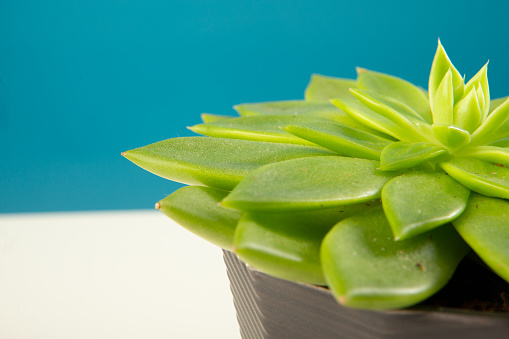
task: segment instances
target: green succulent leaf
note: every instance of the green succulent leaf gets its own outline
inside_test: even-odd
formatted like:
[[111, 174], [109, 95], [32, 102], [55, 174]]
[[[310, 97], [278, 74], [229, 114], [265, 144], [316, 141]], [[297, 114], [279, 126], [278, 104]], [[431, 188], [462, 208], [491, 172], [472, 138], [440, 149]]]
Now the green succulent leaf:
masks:
[[[468, 153], [468, 157], [479, 159], [491, 163], [495, 163], [499, 165], [509, 166], [509, 148], [505, 148], [493, 146], [478, 146], [470, 149]], [[505, 141], [509, 142], [509, 140]]]
[[451, 221], [460, 215], [467, 206], [470, 190], [465, 187], [441, 171], [420, 171], [410, 173], [394, 178], [385, 185], [382, 191], [383, 208], [394, 235], [395, 240], [407, 239], [435, 228]]
[[374, 92], [390, 97], [409, 107], [427, 122], [431, 124], [432, 122], [431, 110], [427, 96], [420, 88], [403, 79], [386, 74], [376, 72], [358, 68], [357, 87], [363, 90]]
[[469, 201], [468, 207], [460, 217], [452, 222], [458, 232], [468, 244], [487, 265], [502, 278], [509, 282], [509, 208], [509, 201], [495, 198], [488, 197], [473, 193]]
[[489, 111], [490, 101], [489, 87], [487, 75], [487, 69], [488, 63], [486, 63], [475, 76], [471, 78], [465, 86], [465, 93], [469, 93], [473, 89], [475, 89], [478, 95], [478, 100], [481, 105], [481, 109], [483, 113], [483, 122], [487, 116]]
[[309, 141], [302, 139], [284, 131], [283, 127], [287, 125], [301, 122], [328, 121], [328, 120], [306, 115], [285, 115], [281, 116], [273, 115], [254, 115], [234, 119], [222, 120], [206, 124], [200, 124], [188, 128], [197, 133], [208, 136], [224, 138], [229, 138], [280, 143], [288, 143], [306, 145], [316, 145]]
[[509, 169], [492, 164], [481, 160], [469, 158], [455, 158], [439, 164], [441, 168], [457, 181], [473, 191], [483, 194], [487, 196], [509, 199]]
[[401, 141], [402, 140], [426, 141], [431, 133], [428, 123], [423, 120], [418, 114], [409, 107], [391, 98], [379, 94], [356, 89], [351, 89], [351, 93], [366, 106], [395, 124], [401, 128], [399, 133]]
[[305, 117], [313, 117], [327, 119], [350, 127], [378, 135], [387, 137], [387, 135], [368, 127], [354, 119], [329, 102], [324, 103], [303, 101], [281, 101], [279, 102], [258, 103], [250, 104], [243, 104], [235, 106], [235, 107], [242, 116], [260, 115], [280, 115], [296, 116], [300, 118]]
[[241, 219], [236, 230], [234, 244], [235, 253], [244, 261], [276, 277], [310, 284], [325, 285], [320, 258], [320, 247], [324, 236], [336, 223], [343, 219], [359, 213], [363, 213], [381, 204], [377, 201], [372, 201], [368, 204], [362, 203], [315, 211], [278, 214], [264, 214], [246, 213]]
[[489, 115], [490, 114], [503, 103], [509, 99], [509, 97], [501, 97], [503, 98], [494, 99], [490, 101], [489, 111]]
[[452, 73], [450, 69], [445, 75], [436, 91], [435, 97], [432, 109], [433, 121], [434, 124], [438, 124], [449, 125], [453, 124], [454, 93]]
[[294, 101], [283, 101], [254, 103], [250, 103], [235, 105], [234, 107], [241, 116], [260, 115], [276, 115], [305, 116], [309, 116], [339, 121], [345, 120], [356, 123], [350, 118], [336, 107], [328, 102], [311, 102], [300, 100], [296, 100]]
[[498, 106], [486, 119], [477, 130], [473, 133], [472, 138], [472, 145], [484, 145], [498, 140], [509, 136], [509, 99]]
[[[458, 100], [462, 97], [464, 88], [464, 80], [460, 73], [453, 65], [446, 53], [439, 40], [432, 66], [429, 81], [429, 98], [430, 106], [434, 109], [435, 105], [434, 101], [439, 87], [449, 70], [451, 71], [452, 83], [454, 98]], [[433, 116], [436, 114], [433, 111]], [[433, 117], [434, 121], [435, 121], [435, 117]]]
[[396, 139], [405, 140], [413, 140], [413, 133], [406, 128], [402, 127], [394, 122], [377, 113], [361, 103], [360, 101], [353, 99], [334, 99], [330, 102], [338, 107], [352, 118], [369, 127], [392, 137]]
[[445, 149], [431, 143], [422, 142], [418, 143], [398, 142], [394, 142], [383, 149], [380, 159], [380, 168], [385, 171], [390, 171], [415, 167], [428, 161], [435, 160], [435, 162], [444, 160], [450, 156], [450, 153]]
[[370, 160], [333, 156], [335, 157], [314, 157], [310, 159], [298, 159], [267, 165], [251, 173], [221, 202], [225, 206], [253, 212], [276, 212], [313, 210], [364, 202], [379, 198], [383, 185], [400, 172], [383, 172], [377, 170], [378, 162]]
[[456, 126], [450, 125], [443, 125], [435, 124], [431, 126], [433, 131], [435, 138], [446, 147], [450, 149], [455, 149], [463, 147], [467, 145], [471, 142], [471, 136], [469, 132], [460, 128]]
[[311, 79], [305, 91], [305, 101], [324, 102], [329, 102], [330, 99], [339, 98], [349, 98], [350, 96], [349, 89], [357, 86], [355, 80], [330, 77], [314, 74]]
[[225, 120], [235, 118], [237, 118], [233, 116], [221, 115], [206, 113], [202, 113], [201, 116], [202, 121], [205, 123], [209, 123], [221, 120]]
[[468, 94], [455, 105], [454, 110], [454, 125], [462, 129], [472, 133], [479, 127], [483, 120], [483, 112], [477, 96], [475, 86]]
[[493, 146], [506, 148], [509, 147], [509, 137], [508, 137], [501, 139], [494, 142], [488, 145]]
[[234, 187], [251, 171], [261, 166], [279, 161], [314, 156], [334, 155], [334, 153], [324, 150], [307, 146], [259, 142], [234, 139], [228, 139], [208, 137], [188, 137], [170, 139], [158, 142], [122, 153], [125, 157], [137, 165], [148, 171], [167, 179], [191, 185], [204, 185], [221, 189], [230, 190]]
[[456, 267], [469, 249], [451, 225], [446, 225], [424, 234], [418, 235], [407, 240], [395, 241], [390, 227], [382, 210], [380, 210], [346, 219], [334, 226], [324, 239], [321, 250], [321, 258], [325, 276], [329, 287], [340, 303], [351, 307], [369, 309], [388, 309], [401, 308], [413, 305], [429, 297], [445, 285], [452, 275]]
[[356, 157], [374, 160], [379, 160], [382, 149], [393, 142], [387, 139], [343, 125], [327, 122], [311, 122], [285, 126], [284, 130], [292, 134], [345, 156]]
[[408, 307], [426, 299], [447, 283], [459, 263], [471, 247], [493, 271], [509, 282], [509, 97], [491, 100], [486, 65], [467, 82], [453, 65], [439, 41], [431, 69], [428, 91], [391, 75], [359, 69], [357, 80], [312, 75], [303, 100], [240, 104], [234, 107], [241, 117], [202, 113], [203, 123], [188, 128], [209, 137], [179, 138], [166, 140], [122, 153], [129, 160], [152, 173], [174, 181], [194, 185], [180, 189], [156, 204], [156, 208], [192, 232], [219, 246], [235, 252], [246, 262], [276, 277], [306, 283], [328, 285], [334, 295], [341, 303], [354, 308], [385, 309]]
[[225, 208], [217, 205], [229, 192], [208, 187], [198, 186], [187, 186], [176, 191], [156, 204], [156, 208], [182, 226], [190, 231], [215, 245], [228, 250], [232, 250], [234, 233], [238, 222], [241, 217], [241, 212], [237, 210]]

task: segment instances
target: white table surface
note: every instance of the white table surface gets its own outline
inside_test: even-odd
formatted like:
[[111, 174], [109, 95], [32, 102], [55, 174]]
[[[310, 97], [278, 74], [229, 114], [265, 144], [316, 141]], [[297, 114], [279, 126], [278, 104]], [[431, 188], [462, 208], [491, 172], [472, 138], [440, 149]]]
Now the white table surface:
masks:
[[117, 211], [113, 212], [99, 212], [23, 214], [0, 214], [0, 339], [116, 338], [128, 339], [177, 338], [240, 338], [236, 317], [221, 250], [185, 230], [157, 211]]

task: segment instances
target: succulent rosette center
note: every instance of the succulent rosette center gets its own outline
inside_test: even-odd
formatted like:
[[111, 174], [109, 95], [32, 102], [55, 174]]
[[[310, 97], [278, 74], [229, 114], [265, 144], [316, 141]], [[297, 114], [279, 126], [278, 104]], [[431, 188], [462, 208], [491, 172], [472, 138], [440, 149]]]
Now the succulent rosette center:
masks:
[[509, 100], [505, 98], [490, 100], [486, 65], [467, 82], [454, 66], [439, 41], [431, 69], [428, 91], [397, 77], [359, 68], [357, 80], [327, 77], [314, 75], [305, 92], [305, 100], [246, 104], [234, 106], [241, 117], [202, 114], [203, 123], [189, 128], [195, 132], [207, 136], [169, 139], [126, 152], [124, 156], [138, 165], [165, 178], [191, 185], [179, 190], [156, 204], [160, 210], [185, 227], [220, 247], [233, 251], [242, 259], [265, 272], [284, 279], [328, 286], [339, 302], [352, 307], [382, 309], [407, 307], [426, 299], [447, 284], [457, 266], [469, 251], [473, 251], [501, 278], [509, 281], [509, 165]]

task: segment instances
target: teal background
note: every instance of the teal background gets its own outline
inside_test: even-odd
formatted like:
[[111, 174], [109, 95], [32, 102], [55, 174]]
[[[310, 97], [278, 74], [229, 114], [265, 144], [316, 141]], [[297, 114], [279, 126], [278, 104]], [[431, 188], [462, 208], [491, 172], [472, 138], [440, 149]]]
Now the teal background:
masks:
[[164, 139], [193, 134], [184, 127], [199, 123], [199, 113], [233, 114], [232, 105], [238, 103], [302, 98], [304, 89], [312, 73], [354, 78], [356, 65], [396, 75], [426, 88], [430, 66], [439, 37], [457, 68], [469, 78], [490, 58], [489, 77], [492, 98], [509, 95], [509, 29], [507, 25], [508, 2], [504, 1], [383, 1], [152, 1], [46, 1], [0, 0], [0, 213], [102, 209], [127, 209], [152, 208], [154, 203], [181, 186], [141, 170], [120, 156], [120, 152]]

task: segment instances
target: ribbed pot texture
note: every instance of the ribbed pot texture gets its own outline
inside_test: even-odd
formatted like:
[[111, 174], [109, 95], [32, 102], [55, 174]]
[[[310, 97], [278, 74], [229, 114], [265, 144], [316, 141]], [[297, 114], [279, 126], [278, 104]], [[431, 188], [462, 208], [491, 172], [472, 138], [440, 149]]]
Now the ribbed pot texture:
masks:
[[487, 314], [480, 312], [463, 312], [456, 310], [423, 310], [415, 309], [388, 311], [370, 311], [347, 308], [340, 305], [326, 288], [292, 282], [276, 278], [263, 273], [247, 265], [231, 252], [224, 251], [224, 260], [226, 264], [242, 339], [275, 338], [279, 339], [290, 338], [294, 339], [303, 338], [323, 339], [327, 338], [368, 339], [390, 338], [395, 339], [416, 339], [423, 338], [444, 339], [459, 338], [463, 339], [486, 338], [509, 338], [509, 317], [504, 314]]

